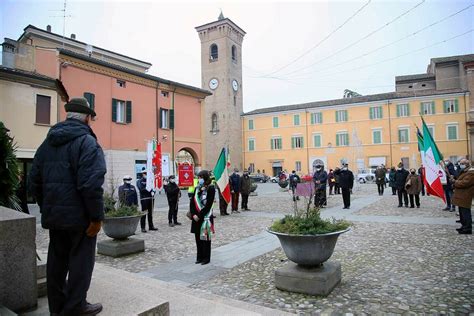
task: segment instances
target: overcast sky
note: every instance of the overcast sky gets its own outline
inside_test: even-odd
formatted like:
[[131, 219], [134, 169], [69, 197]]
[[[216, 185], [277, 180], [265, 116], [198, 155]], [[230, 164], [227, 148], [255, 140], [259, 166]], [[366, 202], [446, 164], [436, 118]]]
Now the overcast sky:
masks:
[[[174, 1], [70, 1], [67, 6], [66, 36], [75, 33], [78, 40], [152, 63], [151, 74], [199, 87], [201, 87], [200, 62], [200, 42], [194, 27], [217, 20], [220, 11], [247, 32], [243, 44], [243, 87], [245, 112], [265, 107], [341, 98], [346, 87], [363, 95], [394, 91], [394, 76], [426, 72], [429, 58], [474, 53], [474, 0], [466, 1], [446, 0], [382, 1], [378, 0], [348, 1], [312, 1], [265, 2], [251, 1], [228, 2]], [[24, 1], [0, 0], [0, 37], [18, 38], [28, 23], [44, 29], [48, 24], [52, 25], [53, 32], [63, 34], [63, 19], [55, 16], [62, 15], [63, 1]], [[468, 9], [448, 18], [464, 8]]]

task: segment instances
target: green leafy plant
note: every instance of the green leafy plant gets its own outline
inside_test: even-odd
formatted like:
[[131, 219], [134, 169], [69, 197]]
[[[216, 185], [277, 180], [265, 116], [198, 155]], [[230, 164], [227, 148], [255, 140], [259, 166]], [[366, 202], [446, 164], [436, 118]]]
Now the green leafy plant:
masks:
[[143, 214], [139, 211], [137, 206], [129, 206], [121, 204], [116, 209], [110, 210], [106, 213], [105, 214], [106, 217], [118, 217], [133, 216], [139, 215]]
[[0, 205], [9, 208], [21, 211], [21, 208], [16, 194], [19, 184], [19, 168], [15, 153], [17, 146], [13, 138], [8, 135], [8, 130], [1, 121], [0, 123], [0, 187], [2, 188], [0, 191]]

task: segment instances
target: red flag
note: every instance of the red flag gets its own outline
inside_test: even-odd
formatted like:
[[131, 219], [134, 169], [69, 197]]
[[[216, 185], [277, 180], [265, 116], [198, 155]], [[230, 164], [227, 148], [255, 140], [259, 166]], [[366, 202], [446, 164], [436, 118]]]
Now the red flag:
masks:
[[159, 189], [163, 188], [162, 187], [162, 169], [161, 150], [161, 143], [157, 143], [156, 149], [154, 153], [153, 163], [155, 179], [155, 187]]

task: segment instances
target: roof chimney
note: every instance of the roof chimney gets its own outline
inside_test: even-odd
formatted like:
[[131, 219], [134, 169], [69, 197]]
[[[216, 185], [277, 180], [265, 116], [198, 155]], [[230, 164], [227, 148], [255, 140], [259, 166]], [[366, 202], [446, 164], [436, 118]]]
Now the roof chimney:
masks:
[[76, 36], [73, 32], [70, 37], [72, 39], [76, 39]]
[[47, 31], [50, 32], [51, 32], [51, 25], [47, 25]]

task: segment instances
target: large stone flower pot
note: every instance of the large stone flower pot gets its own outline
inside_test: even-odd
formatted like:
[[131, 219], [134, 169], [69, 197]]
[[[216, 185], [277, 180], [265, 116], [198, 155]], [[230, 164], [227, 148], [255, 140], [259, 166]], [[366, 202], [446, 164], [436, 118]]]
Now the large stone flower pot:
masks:
[[284, 189], [288, 186], [289, 182], [288, 180], [281, 180], [279, 181], [278, 182], [279, 186]]
[[143, 215], [139, 215], [120, 217], [106, 217], [103, 221], [103, 228], [104, 232], [108, 237], [119, 240], [123, 240], [134, 234], [137, 228], [138, 223]]
[[331, 233], [316, 235], [294, 235], [281, 233], [268, 230], [268, 232], [277, 236], [288, 259], [301, 266], [308, 267], [317, 267], [329, 259], [332, 255], [339, 235], [350, 230], [350, 228], [345, 230]]

